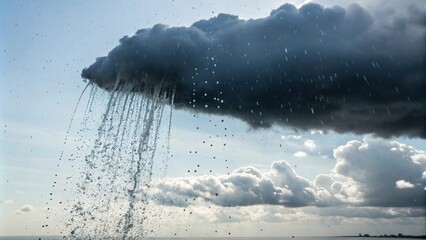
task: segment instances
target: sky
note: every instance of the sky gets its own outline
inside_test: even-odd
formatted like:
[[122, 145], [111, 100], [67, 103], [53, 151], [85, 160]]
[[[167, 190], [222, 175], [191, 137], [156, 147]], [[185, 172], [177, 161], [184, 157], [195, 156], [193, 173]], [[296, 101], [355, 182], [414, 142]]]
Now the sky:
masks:
[[[219, 111], [204, 106], [217, 104], [202, 97], [194, 99], [201, 104], [187, 103], [185, 95], [194, 90], [211, 95], [207, 88], [178, 85], [171, 124], [170, 149], [167, 153], [167, 123], [162, 122], [159, 151], [154, 160], [157, 173], [150, 188], [149, 211], [146, 229], [156, 236], [276, 236], [309, 235], [356, 235], [360, 232], [374, 234], [426, 234], [425, 221], [426, 151], [424, 112], [424, 73], [416, 78], [416, 67], [424, 65], [424, 53], [416, 48], [425, 34], [424, 19], [426, 7], [421, 1], [358, 1], [363, 10], [353, 8], [342, 18], [340, 8], [323, 13], [320, 25], [325, 28], [337, 22], [343, 31], [325, 38], [324, 52], [332, 53], [329, 62], [351, 49], [349, 55], [362, 60], [381, 57], [380, 52], [388, 50], [403, 62], [403, 67], [392, 68], [397, 61], [381, 59], [367, 68], [357, 63], [352, 67], [364, 75], [368, 84], [347, 94], [350, 103], [339, 103], [340, 114], [352, 113], [346, 109], [373, 106], [371, 110], [354, 112], [347, 119], [319, 122], [334, 105], [319, 110], [309, 96], [315, 96], [314, 85], [300, 86], [300, 97], [293, 105], [295, 119], [281, 125], [276, 114], [277, 102], [270, 98], [263, 98], [260, 107], [243, 86], [236, 95], [229, 92], [229, 86], [223, 86], [225, 103]], [[172, 1], [107, 1], [102, 4], [96, 1], [1, 1], [0, 10], [0, 120], [0, 235], [53, 235], [67, 232], [62, 219], [69, 215], [68, 203], [78, 200], [74, 192], [84, 165], [84, 156], [89, 154], [108, 99], [108, 94], [97, 89], [92, 113], [85, 117], [85, 107], [90, 98], [90, 91], [85, 91], [75, 113], [73, 125], [68, 129], [77, 101], [86, 85], [81, 76], [82, 69], [88, 68], [85, 76], [90, 79], [96, 75], [88, 67], [115, 48], [118, 56], [125, 56], [123, 62], [134, 59], [125, 50], [137, 30], [150, 28], [159, 23], [173, 27], [182, 27], [173, 32], [166, 27], [159, 28], [159, 39], [142, 32], [140, 38], [155, 43], [171, 40], [167, 34], [185, 37], [189, 26], [200, 20], [215, 17], [220, 13], [235, 15], [242, 19], [273, 19], [271, 11], [283, 5], [286, 1], [216, 1], [176, 0]], [[194, 81], [213, 80], [211, 84], [231, 76], [237, 80], [241, 76], [253, 86], [257, 76], [269, 75], [258, 65], [276, 56], [269, 52], [244, 59], [248, 66], [233, 58], [221, 55], [213, 48], [209, 54], [195, 52], [194, 56], [215, 57], [216, 73], [199, 71], [200, 77]], [[217, 25], [221, 31], [214, 32], [215, 22], [199, 22], [198, 29], [215, 39], [214, 45], [227, 44], [226, 39], [245, 31], [259, 31], [265, 28], [263, 22], [249, 21], [241, 24], [229, 15], [221, 15], [228, 26]], [[270, 43], [256, 38], [263, 35], [249, 34], [228, 51], [232, 53], [249, 53], [248, 43], [268, 48]], [[290, 52], [289, 57], [311, 54], [318, 45], [307, 43], [295, 43], [278, 49]], [[291, 20], [306, 39], [314, 33], [306, 25], [298, 23], [303, 13], [276, 11]], [[182, 46], [189, 54], [180, 58], [203, 67], [215, 63], [191, 57], [192, 44], [202, 44], [202, 37]], [[242, 96], [242, 109], [249, 113], [253, 105], [265, 111], [256, 118], [236, 110], [234, 96]], [[388, 86], [377, 79], [389, 72], [403, 79], [408, 72], [412, 80], [406, 84], [389, 80]], [[357, 53], [356, 48], [364, 49], [366, 38], [379, 40], [376, 54], [372, 49]], [[324, 0], [318, 2], [327, 7], [338, 4], [346, 9], [352, 2]], [[158, 62], [175, 64], [165, 48], [164, 55], [158, 54]], [[262, 96], [261, 91], [278, 88], [272, 84], [257, 87], [254, 96]], [[104, 72], [103, 82], [96, 83], [105, 89], [112, 80]], [[107, 70], [114, 69], [115, 55], [111, 53]], [[289, 1], [297, 7], [315, 1]], [[365, 36], [353, 44], [350, 34]], [[331, 91], [325, 98], [333, 99], [341, 96]], [[303, 71], [307, 80], [318, 72]], [[192, 68], [184, 71], [188, 76], [199, 73]], [[304, 13], [316, 10], [309, 4]], [[334, 77], [335, 69], [329, 68], [329, 75]], [[280, 93], [292, 100], [295, 95]], [[327, 13], [338, 17], [329, 21]], [[119, 45], [119, 38], [130, 36]], [[365, 98], [368, 90], [373, 99]], [[395, 40], [383, 42], [381, 37]], [[298, 74], [288, 69], [288, 75]], [[166, 155], [172, 155], [165, 164]], [[372, 110], [378, 113], [371, 118]], [[273, 77], [281, 78], [280, 72]]]

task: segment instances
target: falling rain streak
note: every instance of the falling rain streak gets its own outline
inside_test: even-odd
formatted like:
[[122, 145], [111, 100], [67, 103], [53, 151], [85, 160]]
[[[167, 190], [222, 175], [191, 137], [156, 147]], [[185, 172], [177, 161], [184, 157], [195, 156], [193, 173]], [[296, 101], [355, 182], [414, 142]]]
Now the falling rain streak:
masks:
[[[159, 82], [153, 86], [140, 85], [125, 83], [118, 77], [113, 89], [107, 93], [90, 82], [83, 92], [91, 86], [90, 94], [84, 112], [83, 124], [87, 127], [82, 131], [89, 131], [89, 122], [97, 117], [92, 114], [94, 105], [99, 104], [106, 100], [106, 106], [100, 123], [97, 127], [97, 134], [86, 156], [81, 156], [80, 178], [76, 187], [76, 194], [69, 210], [70, 216], [65, 225], [69, 231], [67, 239], [90, 239], [102, 237], [113, 237], [121, 239], [133, 239], [142, 237], [153, 230], [147, 230], [144, 223], [148, 220], [149, 191], [154, 172], [154, 157], [156, 153], [159, 140], [163, 141], [161, 145], [166, 152], [161, 164], [164, 171], [169, 157], [170, 145], [169, 147], [173, 101], [175, 88]], [[160, 135], [163, 117], [166, 121], [165, 139], [160, 139]], [[170, 112], [165, 113], [165, 107], [170, 103]]]

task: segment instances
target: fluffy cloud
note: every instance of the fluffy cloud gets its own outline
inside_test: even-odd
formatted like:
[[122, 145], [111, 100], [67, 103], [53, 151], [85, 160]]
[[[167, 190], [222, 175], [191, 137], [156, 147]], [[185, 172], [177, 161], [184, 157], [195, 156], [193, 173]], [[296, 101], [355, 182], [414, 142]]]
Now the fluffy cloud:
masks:
[[200, 198], [221, 206], [245, 206], [262, 204], [275, 205], [280, 205], [290, 207], [313, 206], [327, 206], [333, 204], [338, 204], [339, 201], [333, 195], [331, 184], [327, 186], [326, 182], [321, 182], [321, 184], [315, 184], [305, 178], [299, 176], [291, 166], [285, 161], [272, 162], [271, 168], [266, 172], [261, 172], [253, 167], [246, 167], [237, 169], [229, 175], [176, 178], [164, 180], [157, 184], [155, 189], [154, 198], [162, 204], [171, 205], [186, 206], [190, 203], [186, 200], [193, 198]]
[[318, 148], [317, 143], [312, 139], [305, 138], [299, 135], [283, 135], [281, 137], [283, 144], [291, 149], [295, 150], [294, 156], [296, 157], [300, 157], [302, 158], [307, 156], [309, 151], [310, 154], [314, 153]]
[[307, 157], [307, 154], [306, 153], [302, 151], [299, 151], [295, 153], [294, 154], [295, 157], [302, 158]]
[[[315, 177], [314, 184], [317, 186], [322, 187], [328, 190], [331, 190], [332, 186], [333, 182], [334, 184], [334, 179], [329, 175], [325, 174], [321, 174]], [[336, 188], [335, 186], [334, 188]]]
[[415, 187], [414, 184], [411, 183], [404, 180], [400, 180], [396, 181], [396, 187], [400, 189], [409, 188], [413, 188]]
[[9, 205], [14, 203], [15, 202], [11, 199], [6, 199], [8, 200], [0, 201], [0, 203], [8, 204]]
[[132, 37], [122, 37], [119, 45], [105, 57], [98, 58], [94, 64], [83, 70], [82, 77], [107, 90], [120, 89], [123, 84], [133, 85], [134, 91], [141, 91], [159, 83], [171, 85], [176, 88], [175, 107], [217, 114], [226, 114], [243, 120], [254, 127], [268, 127], [274, 124], [280, 124], [306, 130], [311, 129], [324, 130], [331, 129], [339, 132], [372, 133], [382, 136], [404, 135], [426, 137], [425, 120], [425, 83], [424, 56], [425, 12], [423, 8], [400, 7], [401, 11], [390, 9], [372, 14], [357, 5], [351, 5], [346, 9], [339, 7], [325, 8], [316, 4], [307, 4], [299, 9], [288, 3], [271, 12], [270, 16], [261, 19], [241, 20], [236, 16], [221, 14], [208, 20], [201, 20], [188, 27], [169, 27], [162, 25], [140, 30]]
[[299, 140], [303, 137], [302, 136], [296, 135], [290, 135], [286, 136], [284, 135], [280, 137], [284, 140]]
[[317, 147], [315, 141], [313, 140], [308, 139], [308, 141], [307, 139], [304, 143], [305, 148], [306, 147], [311, 151], [315, 150]]
[[28, 204], [24, 205], [20, 208], [21, 209], [15, 211], [14, 213], [17, 215], [22, 215], [20, 214], [31, 212], [35, 210], [35, 209], [32, 205]]
[[32, 205], [27, 204], [27, 205], [22, 206], [20, 210], [22, 212], [29, 212], [35, 209], [34, 208]]
[[[221, 206], [247, 206], [264, 204], [269, 205], [278, 205], [288, 207], [300, 207], [313, 206], [322, 207], [329, 206], [390, 207], [425, 207], [425, 191], [426, 181], [424, 174], [426, 167], [425, 152], [395, 141], [373, 138], [369, 136], [364, 138], [363, 142], [351, 141], [335, 149], [334, 153], [336, 164], [331, 174], [320, 174], [312, 181], [301, 176], [285, 161], [279, 161], [273, 162], [269, 170], [263, 172], [251, 166], [240, 168], [228, 175], [172, 178], [158, 182], [155, 186], [153, 195], [156, 201], [166, 205], [187, 206], [196, 200], [202, 200]], [[401, 211], [401, 214], [381, 213], [383, 217], [390, 217], [405, 214]]]
[[424, 189], [426, 182], [422, 177], [426, 167], [425, 152], [395, 141], [390, 141], [372, 138], [373, 137], [364, 137], [363, 142], [355, 141], [351, 141], [346, 144], [341, 146], [334, 150], [334, 156], [337, 161], [335, 168], [336, 173], [348, 178], [353, 181], [357, 191], [362, 194], [362, 204], [370, 206], [390, 206], [394, 207], [425, 206], [425, 193]]

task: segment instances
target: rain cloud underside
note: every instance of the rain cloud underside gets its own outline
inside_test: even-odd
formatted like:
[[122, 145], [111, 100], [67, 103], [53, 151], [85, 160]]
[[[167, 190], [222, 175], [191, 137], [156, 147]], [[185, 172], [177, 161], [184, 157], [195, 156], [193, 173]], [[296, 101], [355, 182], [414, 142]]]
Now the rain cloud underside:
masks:
[[175, 107], [208, 113], [227, 115], [241, 119], [253, 127], [269, 127], [274, 124], [283, 125], [303, 130], [314, 129], [333, 130], [337, 132], [350, 132], [358, 134], [371, 133], [382, 137], [405, 136], [426, 138], [426, 120], [425, 40], [426, 10], [412, 7], [401, 10], [382, 11], [381, 15], [371, 13], [356, 4], [344, 9], [340, 7], [326, 8], [316, 4], [307, 4], [298, 9], [290, 4], [286, 4], [271, 12], [270, 16], [258, 19], [243, 20], [231, 15], [221, 14], [208, 20], [201, 20], [188, 27], [169, 27], [159, 24], [147, 29], [141, 29], [132, 37], [124, 36], [118, 45], [105, 57], [97, 58], [96, 62], [82, 71], [82, 77], [107, 90], [114, 90], [115, 83], [134, 85], [134, 92], [161, 83], [176, 87]]

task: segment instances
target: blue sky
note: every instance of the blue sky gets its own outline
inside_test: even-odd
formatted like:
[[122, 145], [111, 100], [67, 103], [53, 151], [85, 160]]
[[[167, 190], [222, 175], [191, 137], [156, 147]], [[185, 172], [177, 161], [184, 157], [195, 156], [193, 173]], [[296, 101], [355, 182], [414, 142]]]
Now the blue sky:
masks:
[[[76, 148], [89, 140], [94, 132], [89, 130], [81, 132], [85, 104], [88, 99], [88, 92], [83, 96], [82, 103], [77, 111], [67, 144], [63, 144], [70, 119], [78, 98], [86, 85], [80, 77], [81, 70], [93, 63], [96, 57], [105, 55], [118, 44], [118, 40], [125, 35], [133, 35], [138, 29], [147, 28], [159, 23], [175, 26], [188, 26], [197, 20], [210, 18], [222, 12], [239, 15], [243, 19], [258, 18], [268, 16], [271, 10], [283, 5], [283, 1], [265, 1], [261, 3], [238, 1], [148, 1], [108, 1], [100, 3], [96, 1], [1, 1], [0, 7], [0, 146], [0, 235], [58, 234], [63, 227], [45, 219], [50, 214], [45, 210], [52, 191], [59, 194], [49, 206], [59, 210], [59, 202], [69, 200], [73, 195], [56, 189], [65, 186], [66, 177], [76, 173], [69, 162], [61, 163], [58, 168], [60, 152], [65, 151], [65, 158], [73, 154], [84, 156], [85, 152], [76, 152]], [[172, 186], [186, 179], [203, 183], [201, 176], [209, 175], [221, 180], [238, 168], [252, 166], [269, 177], [271, 163], [285, 159], [299, 176], [308, 179], [312, 185], [319, 174], [336, 174], [336, 148], [344, 145], [343, 152], [351, 150], [349, 142], [355, 139], [367, 146], [394, 146], [397, 142], [412, 146], [413, 150], [407, 146], [399, 146], [414, 156], [420, 156], [419, 170], [426, 171], [424, 159], [426, 144], [424, 139], [401, 137], [393, 139], [378, 139], [382, 144], [374, 145], [373, 137], [350, 134], [324, 133], [295, 130], [276, 126], [270, 129], [253, 130], [245, 122], [229, 117], [215, 116], [178, 110], [173, 113], [170, 147], [172, 156], [168, 164], [167, 181]], [[195, 215], [182, 214], [182, 207], [153, 202], [153, 212], [162, 212], [161, 220], [150, 222], [152, 229], [167, 223], [171, 229], [159, 229], [158, 235], [171, 236], [176, 233], [180, 236], [222, 236], [232, 232], [233, 236], [326, 235], [356, 234], [360, 232], [369, 232], [377, 234], [402, 232], [418, 234], [426, 234], [424, 217], [415, 217], [404, 212], [405, 208], [369, 206], [355, 209], [364, 213], [354, 217], [349, 215], [350, 208], [341, 207], [323, 209], [316, 206], [293, 208], [271, 204], [259, 204], [229, 208], [205, 201], [202, 195], [198, 195], [197, 202], [186, 207]], [[89, 120], [95, 127], [101, 117], [103, 101], [96, 103], [98, 110]], [[175, 199], [186, 198], [180, 192], [176, 191]], [[334, 5], [337, 1], [322, 1], [327, 6]], [[341, 164], [353, 164], [346, 157]], [[164, 212], [175, 213], [178, 218], [171, 217]], [[291, 1], [297, 6], [304, 1]], [[227, 220], [228, 215], [234, 216], [232, 221]], [[376, 160], [386, 153], [375, 155]], [[353, 202], [349, 202], [350, 207], [357, 206]], [[41, 227], [49, 222], [49, 228]], [[346, 1], [338, 3], [348, 5]]]

